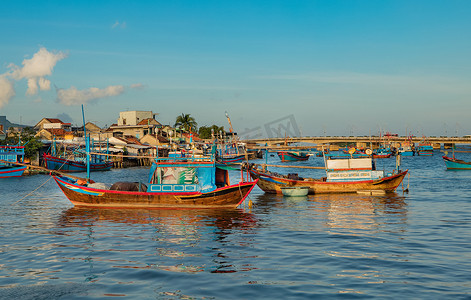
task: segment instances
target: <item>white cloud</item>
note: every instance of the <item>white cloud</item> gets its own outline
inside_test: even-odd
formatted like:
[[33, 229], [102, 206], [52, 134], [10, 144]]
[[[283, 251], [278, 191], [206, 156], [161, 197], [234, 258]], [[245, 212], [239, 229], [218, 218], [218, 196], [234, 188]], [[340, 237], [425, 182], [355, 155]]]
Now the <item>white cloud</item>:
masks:
[[121, 22], [117, 21], [110, 27], [113, 29], [117, 28], [124, 29], [125, 29], [127, 25], [126, 26], [126, 22], [119, 23]]
[[145, 85], [141, 83], [138, 83], [130, 85], [130, 88], [137, 89], [142, 89], [146, 86]]
[[0, 108], [7, 104], [12, 97], [15, 96], [15, 91], [13, 85], [11, 81], [7, 79], [5, 75], [0, 75]]
[[51, 84], [50, 80], [43, 78], [39, 78], [38, 83], [41, 90], [50, 90], [50, 86]]
[[70, 89], [58, 89], [57, 92], [58, 101], [62, 104], [70, 106], [84, 104], [90, 101], [99, 99], [107, 97], [115, 96], [119, 95], [123, 93], [125, 89], [122, 85], [118, 85], [114, 86], [109, 86], [103, 89], [95, 88], [94, 87], [84, 90], [79, 90], [75, 87], [72, 86]]
[[38, 90], [38, 84], [37, 86], [36, 78], [29, 78], [27, 82], [28, 86], [28, 88], [26, 94], [30, 95], [34, 95], [37, 94]]
[[38, 90], [50, 90], [50, 81], [43, 77], [51, 75], [54, 68], [57, 62], [67, 57], [67, 54], [60, 52], [56, 53], [50, 52], [44, 47], [34, 54], [32, 58], [23, 60], [21, 68], [13, 64], [9, 66], [12, 70], [8, 75], [16, 80], [27, 79], [28, 83], [28, 87], [27, 94], [32, 95], [37, 94]]

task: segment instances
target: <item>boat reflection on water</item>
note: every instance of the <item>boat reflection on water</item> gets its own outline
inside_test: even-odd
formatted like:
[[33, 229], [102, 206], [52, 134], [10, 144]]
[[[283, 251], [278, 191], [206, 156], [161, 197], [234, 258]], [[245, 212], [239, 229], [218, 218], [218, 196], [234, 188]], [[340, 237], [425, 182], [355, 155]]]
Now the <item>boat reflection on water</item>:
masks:
[[[251, 266], [247, 265], [243, 267], [230, 263], [234, 256], [232, 247], [247, 246], [250, 242], [250, 238], [244, 237], [245, 233], [250, 234], [257, 225], [257, 219], [253, 214], [246, 212], [242, 209], [217, 209], [183, 210], [158, 209], [154, 210], [142, 209], [98, 209], [74, 207], [63, 212], [58, 224], [64, 230], [58, 234], [74, 235], [83, 241], [83, 247], [90, 250], [90, 256], [85, 259], [92, 265], [111, 260], [107, 257], [122, 256], [123, 251], [127, 253], [126, 258], [120, 261], [113, 261], [114, 268], [125, 269], [138, 269], [190, 273], [202, 272], [221, 273], [228, 273], [251, 270]], [[142, 261], [148, 261], [151, 256], [153, 262], [143, 264]], [[85, 275], [95, 281], [96, 275]], [[90, 266], [91, 270], [97, 268]], [[149, 243], [153, 245], [149, 248]]]
[[[370, 231], [380, 230], [384, 226], [389, 227], [384, 230], [394, 230], [388, 225], [395, 224], [405, 224], [407, 220], [407, 205], [404, 200], [406, 198], [395, 193], [390, 193], [385, 195], [377, 196], [354, 194], [344, 194], [316, 195], [308, 199], [323, 204], [327, 213], [327, 219], [325, 225], [332, 229], [343, 229], [342, 233], [366, 234]], [[387, 215], [393, 215], [391, 218]]]
[[285, 224], [285, 226], [293, 226], [292, 230], [319, 230], [323, 231], [322, 227], [326, 227], [330, 229], [330, 233], [349, 234], [372, 234], [379, 230], [399, 232], [404, 228], [407, 221], [407, 205], [404, 197], [395, 192], [379, 196], [356, 194], [326, 194], [310, 195], [302, 197], [289, 197], [280, 195], [268, 194], [258, 195], [255, 200], [256, 205], [254, 209], [259, 213], [283, 214], [285, 209], [298, 210], [297, 219]]
[[125, 223], [132, 224], [145, 224], [161, 226], [166, 226], [183, 225], [192, 226], [196, 228], [202, 226], [214, 226], [222, 230], [236, 228], [241, 229], [254, 227], [256, 224], [256, 219], [254, 215], [246, 212], [242, 209], [203, 209], [199, 210], [195, 209], [190, 210], [166, 209], [100, 209], [73, 207], [64, 212], [59, 222], [62, 227], [74, 226], [99, 225], [100, 222]]

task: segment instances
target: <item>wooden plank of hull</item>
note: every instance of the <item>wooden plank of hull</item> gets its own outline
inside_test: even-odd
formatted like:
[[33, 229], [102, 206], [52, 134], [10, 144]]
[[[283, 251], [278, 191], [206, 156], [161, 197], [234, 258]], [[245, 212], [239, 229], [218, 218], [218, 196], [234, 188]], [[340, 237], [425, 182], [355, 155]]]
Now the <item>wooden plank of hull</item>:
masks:
[[256, 184], [256, 181], [252, 182], [247, 182], [218, 189], [209, 193], [186, 193], [177, 194], [161, 193], [131, 192], [104, 190], [88, 188], [69, 183], [54, 176], [55, 180], [68, 199], [76, 206], [81, 206], [125, 208], [235, 208], [244, 200]]
[[349, 182], [330, 182], [319, 180], [300, 181], [277, 177], [267, 177], [262, 173], [251, 170], [250, 172], [252, 179], [258, 179], [257, 185], [266, 193], [282, 193], [281, 187], [304, 186], [309, 187], [309, 194], [332, 193], [355, 193], [362, 190], [383, 190], [387, 192], [394, 192], [404, 178], [408, 171], [403, 172], [395, 175], [378, 180], [355, 181]]

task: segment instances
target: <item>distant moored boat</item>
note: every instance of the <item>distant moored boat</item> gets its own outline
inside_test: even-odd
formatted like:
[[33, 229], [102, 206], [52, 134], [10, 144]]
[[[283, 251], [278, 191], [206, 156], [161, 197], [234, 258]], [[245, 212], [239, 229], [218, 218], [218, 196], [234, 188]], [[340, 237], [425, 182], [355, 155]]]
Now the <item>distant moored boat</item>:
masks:
[[309, 155], [305, 153], [296, 152], [282, 151], [277, 152], [277, 153], [282, 162], [291, 161], [305, 161], [309, 159]]
[[456, 170], [471, 170], [471, 162], [467, 162], [459, 159], [452, 158], [445, 156], [442, 157], [445, 163], [447, 169]]
[[14, 177], [18, 177], [22, 176], [27, 167], [25, 166], [16, 166], [13, 164], [22, 160], [25, 154], [24, 150], [25, 148], [24, 146], [14, 145], [6, 145], [4, 146], [0, 146], [0, 159], [6, 162], [0, 162], [0, 178]]

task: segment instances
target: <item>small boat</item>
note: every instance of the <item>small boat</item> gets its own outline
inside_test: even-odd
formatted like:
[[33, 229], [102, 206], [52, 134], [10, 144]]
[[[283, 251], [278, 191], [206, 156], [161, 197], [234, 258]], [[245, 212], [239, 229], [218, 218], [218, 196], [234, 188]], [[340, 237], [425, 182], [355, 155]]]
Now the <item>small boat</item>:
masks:
[[223, 164], [233, 164], [241, 162], [244, 160], [245, 160], [245, 155], [235, 155], [228, 154], [224, 155], [218, 156], [217, 157], [216, 159], [218, 163]]
[[24, 152], [25, 147], [19, 145], [8, 145], [0, 146], [0, 160], [4, 161], [0, 163], [0, 178], [14, 177], [18, 177], [22, 176], [24, 172], [27, 168], [26, 166], [17, 166], [13, 164], [24, 160], [25, 150]]
[[309, 159], [309, 155], [306, 153], [297, 152], [287, 151], [281, 151], [277, 152], [278, 157], [280, 158], [282, 162], [293, 161], [305, 161]]
[[298, 197], [307, 196], [309, 192], [309, 187], [303, 187], [299, 186], [301, 187], [282, 187], [281, 190], [283, 195], [285, 196], [294, 197]]
[[467, 162], [459, 159], [451, 158], [446, 156], [442, 156], [443, 159], [448, 170], [471, 170], [471, 162]]
[[378, 158], [388, 158], [392, 156], [392, 153], [374, 153], [373, 156], [373, 158], [377, 159]]
[[413, 148], [405, 147], [401, 147], [400, 149], [399, 147], [398, 153], [402, 156], [414, 156], [414, 150], [411, 149]]
[[408, 171], [393, 170], [390, 174], [380, 170], [376, 170], [373, 159], [369, 158], [329, 159], [325, 160], [325, 169], [328, 176], [318, 179], [301, 177], [294, 173], [283, 175], [271, 172], [252, 166], [249, 171], [251, 176], [254, 180], [258, 180], [257, 184], [265, 193], [282, 193], [282, 188], [287, 187], [309, 187], [309, 194], [326, 193], [355, 193], [359, 191], [378, 191], [393, 192], [400, 185]]
[[433, 148], [431, 144], [419, 144], [416, 149], [416, 152], [418, 156], [433, 156]]
[[393, 155], [393, 151], [390, 147], [382, 146], [378, 148], [373, 152], [373, 158], [388, 158], [392, 156]]
[[147, 184], [136, 182], [117, 182], [109, 187], [103, 183], [94, 183], [63, 176], [53, 175], [54, 179], [68, 199], [76, 206], [100, 207], [111, 208], [235, 208], [243, 202], [258, 181], [242, 181], [236, 184], [230, 184], [228, 170], [217, 166], [214, 159], [194, 158], [177, 158], [156, 158], [150, 170], [149, 177]]
[[234, 142], [229, 144], [219, 143], [216, 144], [216, 150], [213, 146], [211, 150], [211, 155], [215, 155], [217, 163], [224, 165], [229, 165], [239, 163], [245, 160], [245, 159], [249, 157], [243, 144], [238, 142]]
[[[44, 154], [43, 157], [47, 169], [52, 170], [57, 170], [63, 172], [87, 172], [87, 165], [84, 159], [80, 160], [76, 157], [73, 159], [68, 159], [51, 155], [49, 154]], [[106, 171], [110, 170], [113, 165], [113, 161], [108, 161], [98, 156], [93, 155], [90, 163], [90, 171]]]
[[[54, 170], [64, 172], [87, 172], [87, 156], [85, 150], [78, 148], [73, 151], [65, 150], [63, 154], [59, 155], [56, 150], [56, 141], [54, 140], [49, 150], [51, 150], [43, 155], [43, 159], [45, 163], [45, 167], [50, 170]], [[89, 154], [90, 162], [90, 166], [89, 171], [106, 171], [110, 170], [114, 163], [108, 159], [106, 150], [106, 153], [100, 154]], [[94, 152], [100, 152], [97, 148]]]
[[402, 156], [414, 156], [415, 151], [414, 146], [414, 144], [411, 139], [413, 138], [410, 135], [405, 142], [402, 142], [400, 147], [398, 150], [398, 154]]

